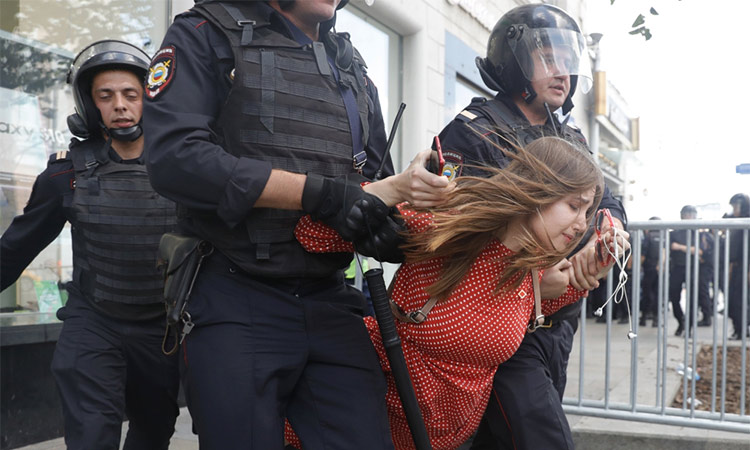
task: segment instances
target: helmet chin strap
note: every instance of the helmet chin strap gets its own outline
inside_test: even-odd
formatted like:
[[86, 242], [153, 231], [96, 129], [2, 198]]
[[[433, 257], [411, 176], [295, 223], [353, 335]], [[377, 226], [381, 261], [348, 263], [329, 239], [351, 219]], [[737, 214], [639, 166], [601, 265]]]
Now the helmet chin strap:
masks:
[[108, 128], [100, 121], [100, 126], [104, 131], [110, 139], [127, 142], [131, 142], [137, 140], [143, 133], [141, 125], [141, 121], [135, 125], [127, 128]]
[[531, 104], [537, 96], [537, 94], [533, 88], [532, 87], [530, 83], [528, 83], [523, 89], [520, 93], [521, 96], [527, 104]]

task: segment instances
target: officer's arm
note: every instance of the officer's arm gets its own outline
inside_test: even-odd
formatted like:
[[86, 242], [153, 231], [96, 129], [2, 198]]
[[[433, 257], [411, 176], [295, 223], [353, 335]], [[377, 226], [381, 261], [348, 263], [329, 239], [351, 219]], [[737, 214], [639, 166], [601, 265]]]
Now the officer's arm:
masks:
[[22, 215], [16, 216], [9, 227], [0, 238], [0, 291], [5, 289], [17, 280], [22, 272], [44, 248], [58, 236], [66, 221], [62, 201], [62, 194], [61, 189], [70, 189], [70, 182], [72, 178], [69, 172], [60, 174], [59, 165], [53, 165], [38, 176], [33, 186], [31, 195]]
[[233, 156], [216, 143], [211, 129], [216, 123], [231, 85], [229, 75], [233, 67], [233, 59], [230, 46], [221, 33], [197, 16], [182, 15], [169, 27], [161, 48], [174, 47], [174, 60], [170, 63], [172, 72], [168, 82], [158, 87], [147, 83], [143, 122], [148, 169], [152, 186], [161, 194], [191, 209], [212, 211], [232, 227], [243, 221], [266, 190], [265, 202], [279, 200], [282, 204], [298, 206], [302, 191], [293, 189], [294, 185], [284, 189], [276, 185], [276, 176], [268, 187], [267, 183], [271, 178], [271, 165], [267, 162]]

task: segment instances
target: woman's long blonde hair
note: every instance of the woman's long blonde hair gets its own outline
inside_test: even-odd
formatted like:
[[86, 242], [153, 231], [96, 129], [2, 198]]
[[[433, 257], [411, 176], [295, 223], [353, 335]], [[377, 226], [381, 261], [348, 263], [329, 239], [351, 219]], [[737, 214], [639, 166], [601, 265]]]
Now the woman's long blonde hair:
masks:
[[[434, 216], [434, 225], [430, 230], [410, 236], [403, 248], [408, 261], [421, 261], [433, 258], [443, 258], [442, 272], [438, 280], [426, 290], [440, 300], [446, 299], [459, 283], [483, 249], [494, 239], [502, 240], [510, 220], [520, 216], [528, 218], [567, 195], [583, 192], [595, 187], [595, 198], [592, 206], [586, 213], [589, 224], [601, 199], [603, 188], [603, 175], [588, 151], [557, 137], [543, 137], [532, 142], [524, 148], [516, 147], [514, 151], [507, 151], [498, 147], [497, 151], [504, 151], [511, 162], [503, 169], [486, 169], [491, 176], [486, 178], [465, 176], [457, 178], [457, 187], [442, 206], [430, 209]], [[521, 250], [509, 257], [509, 264], [497, 281], [496, 290], [515, 288], [532, 268], [550, 266], [568, 255], [580, 241], [580, 236], [563, 249], [545, 251], [538, 239], [524, 226]]]

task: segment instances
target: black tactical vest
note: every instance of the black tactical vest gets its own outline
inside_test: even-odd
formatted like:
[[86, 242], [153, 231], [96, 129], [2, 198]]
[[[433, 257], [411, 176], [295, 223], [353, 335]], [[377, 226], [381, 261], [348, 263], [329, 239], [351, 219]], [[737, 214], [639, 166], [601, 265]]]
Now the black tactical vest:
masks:
[[[352, 137], [346, 109], [336, 80], [327, 59], [326, 43], [316, 42], [304, 46], [271, 29], [266, 19], [261, 17], [254, 2], [197, 4], [193, 9], [225, 34], [232, 46], [235, 65], [231, 89], [217, 122], [216, 133], [220, 144], [229, 154], [270, 162], [273, 168], [298, 173], [312, 172], [326, 176], [340, 176], [354, 171]], [[326, 275], [347, 264], [351, 258], [349, 254], [329, 255], [307, 253], [295, 239], [293, 232], [302, 212], [267, 208], [254, 208], [244, 225], [249, 242], [237, 242], [237, 229], [231, 235], [221, 232], [215, 221], [193, 216], [198, 228], [243, 269], [249, 273], [273, 277], [297, 277]], [[368, 138], [368, 105], [363, 62], [344, 35], [331, 34], [321, 39], [329, 45], [328, 51], [338, 56], [331, 42], [340, 43], [340, 53], [349, 50], [349, 64], [339, 68], [340, 83], [351, 88], [357, 103], [364, 144]], [[246, 247], [242, 257], [231, 251]], [[360, 163], [363, 155], [356, 155]]]
[[156, 268], [157, 249], [162, 234], [174, 230], [176, 219], [174, 203], [158, 195], [151, 187], [145, 165], [116, 163], [108, 157], [109, 146], [99, 141], [85, 141], [70, 147], [75, 173], [75, 186], [68, 215], [72, 228], [74, 279], [84, 293], [93, 301], [107, 301], [131, 304], [150, 304], [163, 302], [163, 278]]
[[466, 109], [484, 116], [497, 128], [497, 132], [509, 141], [524, 146], [539, 138], [547, 136], [557, 136], [569, 142], [583, 146], [588, 149], [586, 139], [579, 130], [568, 125], [559, 123], [553, 124], [548, 121], [543, 125], [531, 125], [524, 117], [513, 111], [501, 101], [494, 99], [475, 98]]

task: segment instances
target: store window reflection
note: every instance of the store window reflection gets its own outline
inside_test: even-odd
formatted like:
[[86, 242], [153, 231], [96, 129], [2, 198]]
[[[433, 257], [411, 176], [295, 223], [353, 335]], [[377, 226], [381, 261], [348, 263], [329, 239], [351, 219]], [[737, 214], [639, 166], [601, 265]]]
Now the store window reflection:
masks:
[[[72, 136], [67, 129], [66, 119], [73, 111], [74, 105], [70, 90], [65, 80], [70, 63], [77, 52], [92, 42], [103, 39], [127, 40], [152, 54], [164, 35], [168, 21], [169, 2], [158, 0], [112, 0], [105, 2], [82, 2], [75, 0], [0, 0], [0, 234], [6, 230], [15, 216], [21, 213], [29, 198], [34, 180], [44, 169], [51, 154], [66, 149]], [[54, 312], [65, 300], [65, 292], [57, 288], [72, 276], [72, 255], [69, 227], [61, 235], [32, 262], [15, 284], [0, 294], [0, 312]]]
[[[390, 132], [390, 127], [400, 104], [401, 96], [400, 84], [401, 62], [401, 37], [392, 30], [368, 16], [353, 6], [337, 11], [336, 30], [350, 33], [353, 44], [360, 53], [367, 64], [367, 74], [377, 86], [386, 127], [386, 132]], [[400, 144], [398, 137], [394, 142], [391, 151], [394, 162], [399, 160]]]

